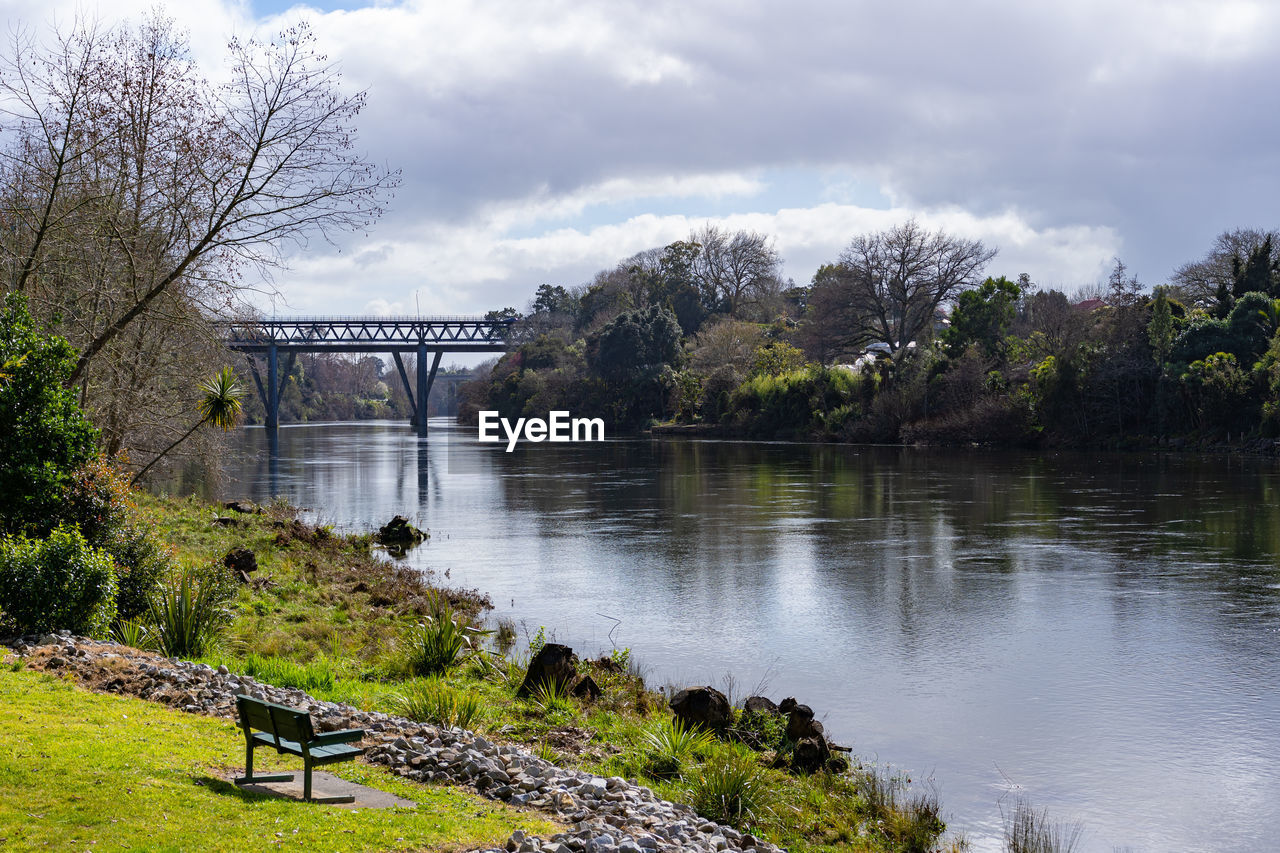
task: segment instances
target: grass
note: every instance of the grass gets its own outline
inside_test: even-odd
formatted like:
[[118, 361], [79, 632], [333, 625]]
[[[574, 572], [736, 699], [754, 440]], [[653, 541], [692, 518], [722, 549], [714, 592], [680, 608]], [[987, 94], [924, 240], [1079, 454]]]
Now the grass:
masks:
[[438, 678], [429, 678], [419, 681], [411, 682], [392, 699], [397, 712], [409, 718], [442, 726], [471, 729], [483, 719], [483, 702], [476, 694], [466, 690], [455, 689]]
[[1004, 845], [1007, 853], [1072, 853], [1079, 844], [1084, 828], [1082, 822], [1054, 822], [1049, 819], [1047, 810], [1036, 811], [1027, 800], [1018, 799], [1014, 804], [1012, 812], [1005, 816], [1004, 835]]
[[[277, 846], [289, 849], [347, 851], [469, 848], [499, 842], [517, 827], [537, 834], [560, 831], [546, 820], [450, 787], [419, 785], [401, 780], [382, 769], [356, 762], [325, 768], [349, 780], [394, 793], [419, 804], [413, 809], [345, 810], [249, 794], [222, 780], [243, 765], [243, 739], [231, 722], [172, 711], [160, 705], [125, 697], [90, 693], [49, 675], [0, 668], [0, 785], [0, 848], [13, 851], [108, 849], [239, 851]], [[300, 769], [299, 763], [259, 750], [261, 769]]]
[[771, 784], [753, 752], [727, 744], [716, 749], [694, 775], [687, 788], [689, 801], [699, 813], [714, 820], [739, 828], [757, 825], [771, 810]]
[[[402, 713], [491, 733], [505, 741], [516, 741], [561, 766], [638, 780], [666, 799], [689, 802], [693, 780], [706, 771], [715, 777], [704, 784], [704, 808], [734, 818], [753, 834], [797, 853], [852, 851], [907, 853], [938, 848], [943, 825], [937, 818], [937, 800], [928, 792], [909, 792], [899, 781], [860, 770], [849, 775], [797, 777], [770, 765], [787, 757], [779, 735], [765, 724], [741, 726], [773, 748], [754, 754], [739, 745], [734, 759], [713, 767], [708, 757], [734, 747], [679, 746], [664, 699], [644, 686], [639, 663], [618, 650], [609, 663], [582, 664], [604, 693], [592, 704], [553, 690], [524, 700], [515, 696], [528, 664], [527, 648], [512, 648], [507, 656], [468, 653], [467, 645], [478, 645], [482, 635], [469, 631], [452, 667], [428, 680], [408, 677], [403, 637], [417, 625], [435, 623], [445, 633], [437, 591], [371, 555], [369, 537], [332, 535], [297, 523], [288, 507], [274, 506], [262, 514], [237, 516], [235, 525], [214, 525], [209, 506], [195, 501], [139, 496], [139, 502], [183, 562], [209, 563], [239, 545], [255, 551], [259, 567], [251, 587], [241, 587], [231, 605], [235, 616], [219, 647], [202, 660], [282, 686], [298, 686], [320, 699], [351, 704], [364, 710]], [[485, 604], [480, 596], [449, 591], [446, 598], [455, 627], [476, 626]], [[489, 640], [496, 645], [511, 640], [512, 628], [499, 628]], [[448, 707], [450, 695], [477, 709]], [[678, 765], [656, 758], [667, 753], [681, 755]], [[754, 797], [760, 779], [768, 797]], [[734, 786], [744, 789], [744, 798], [733, 795]]]

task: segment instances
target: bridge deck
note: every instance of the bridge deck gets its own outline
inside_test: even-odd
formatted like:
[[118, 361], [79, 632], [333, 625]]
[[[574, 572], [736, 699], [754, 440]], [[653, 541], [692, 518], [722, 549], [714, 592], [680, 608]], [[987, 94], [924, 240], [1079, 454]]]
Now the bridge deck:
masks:
[[486, 352], [505, 351], [513, 320], [492, 320], [474, 317], [298, 317], [265, 319], [254, 321], [226, 321], [220, 324], [227, 332], [228, 345], [233, 349], [249, 352], [265, 352], [273, 348], [287, 351], [374, 352], [412, 352], [424, 345], [431, 350]]

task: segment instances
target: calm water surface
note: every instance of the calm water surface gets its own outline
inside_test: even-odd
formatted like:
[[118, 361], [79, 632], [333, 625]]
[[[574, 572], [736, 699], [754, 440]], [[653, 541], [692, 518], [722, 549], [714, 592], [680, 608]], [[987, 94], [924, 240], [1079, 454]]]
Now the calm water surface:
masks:
[[593, 445], [526, 445], [510, 454], [440, 420], [423, 446], [399, 423], [283, 428], [277, 464], [269, 462], [263, 430], [245, 430], [221, 492], [263, 500], [278, 493], [343, 529], [369, 529], [402, 512], [433, 534], [408, 562], [492, 594], [497, 610], [531, 633], [540, 625], [583, 653], [629, 645], [655, 684], [724, 683], [732, 672], [739, 700], [761, 685], [775, 701], [792, 694], [815, 709], [834, 739], [935, 785], [953, 827], [965, 831], [977, 850], [999, 850], [1000, 805], [1023, 795], [1059, 819], [1082, 818], [1087, 828], [1082, 850], [1189, 851], [1280, 849], [1280, 471], [1269, 461], [1185, 456], [1030, 454], [670, 440], [632, 440]]

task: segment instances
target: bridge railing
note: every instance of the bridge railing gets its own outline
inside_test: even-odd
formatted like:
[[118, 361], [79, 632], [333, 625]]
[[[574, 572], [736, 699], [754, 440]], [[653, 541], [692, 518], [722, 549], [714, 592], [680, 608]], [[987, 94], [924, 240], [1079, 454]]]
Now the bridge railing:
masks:
[[492, 348], [508, 344], [514, 321], [509, 319], [494, 320], [481, 317], [449, 316], [443, 317], [301, 317], [219, 322], [227, 332], [228, 342], [233, 348], [248, 349], [274, 345], [278, 346], [337, 347], [376, 346], [382, 344], [475, 347]]

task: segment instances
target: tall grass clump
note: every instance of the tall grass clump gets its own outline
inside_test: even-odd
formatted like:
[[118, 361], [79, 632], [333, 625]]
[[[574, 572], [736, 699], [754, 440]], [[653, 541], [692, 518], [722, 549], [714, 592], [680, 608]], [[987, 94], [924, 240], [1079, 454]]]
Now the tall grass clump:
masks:
[[1083, 834], [1084, 827], [1082, 822], [1053, 822], [1049, 820], [1047, 809], [1037, 812], [1026, 800], [1018, 799], [1010, 815], [1004, 815], [1004, 848], [1007, 853], [1070, 853], [1076, 849]]
[[757, 822], [770, 810], [771, 790], [764, 770], [750, 751], [725, 746], [713, 751], [688, 785], [687, 792], [691, 804], [699, 814], [709, 819], [739, 828]]
[[117, 643], [137, 649], [146, 650], [153, 648], [153, 633], [149, 626], [140, 618], [133, 618], [129, 619], [119, 619], [112, 625], [110, 633], [111, 639]]
[[278, 687], [299, 689], [312, 693], [319, 691], [330, 691], [334, 688], [335, 678], [328, 661], [323, 659], [302, 663], [278, 656], [267, 656], [251, 653], [244, 658], [243, 667], [244, 673], [261, 681]]
[[153, 625], [156, 645], [165, 656], [190, 658], [202, 656], [210, 647], [231, 617], [227, 604], [234, 592], [234, 587], [221, 566], [202, 571], [190, 568], [184, 569], [180, 576], [163, 587], [150, 603], [151, 621]]
[[529, 700], [546, 716], [556, 712], [568, 712], [573, 710], [574, 706], [567, 684], [551, 679], [547, 679], [534, 686]]
[[655, 727], [644, 731], [643, 741], [647, 749], [645, 770], [654, 778], [672, 779], [680, 776], [684, 766], [710, 751], [717, 741], [711, 733], [699, 728], [687, 725], [679, 719], [673, 717], [662, 720]]
[[470, 729], [483, 718], [483, 703], [479, 696], [469, 691], [457, 690], [437, 678], [430, 678], [407, 684], [403, 691], [393, 696], [392, 705], [396, 712], [408, 718], [441, 726]]
[[430, 611], [423, 621], [409, 628], [401, 638], [400, 647], [404, 669], [412, 676], [429, 676], [446, 672], [455, 666], [466, 655], [477, 649], [477, 640], [491, 632], [466, 624], [465, 618], [457, 616], [447, 599], [440, 594], [431, 598]]
[[869, 815], [883, 834], [905, 853], [926, 853], [935, 849], [936, 840], [945, 829], [945, 823], [941, 818], [941, 808], [936, 792], [932, 787], [923, 790], [909, 791], [903, 778], [880, 768], [869, 768], [857, 776], [857, 789], [866, 801]]

